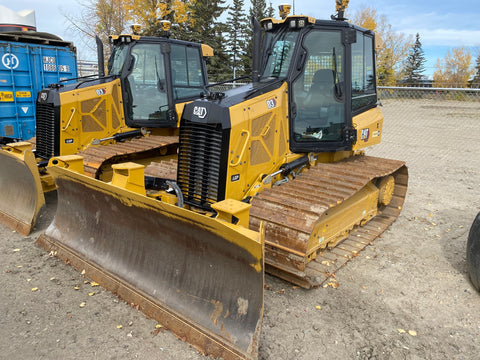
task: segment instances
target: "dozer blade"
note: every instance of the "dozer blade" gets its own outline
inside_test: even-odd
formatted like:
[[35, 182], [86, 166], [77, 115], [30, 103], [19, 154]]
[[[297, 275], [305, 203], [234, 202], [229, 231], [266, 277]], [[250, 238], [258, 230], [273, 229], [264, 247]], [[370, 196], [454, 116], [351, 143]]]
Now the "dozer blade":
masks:
[[27, 149], [21, 154], [17, 154], [2, 149], [0, 152], [0, 167], [1, 171], [0, 180], [0, 221], [9, 227], [26, 236], [30, 233], [40, 210], [45, 203], [45, 200], [39, 173], [34, 156], [31, 150]]
[[256, 359], [263, 309], [264, 264], [263, 259], [263, 230], [257, 232], [150, 198], [59, 167], [49, 167], [57, 185], [58, 205], [55, 218], [44, 234], [39, 237], [37, 244], [80, 270], [85, 270], [85, 275], [154, 319], [205, 354], [226, 359]]

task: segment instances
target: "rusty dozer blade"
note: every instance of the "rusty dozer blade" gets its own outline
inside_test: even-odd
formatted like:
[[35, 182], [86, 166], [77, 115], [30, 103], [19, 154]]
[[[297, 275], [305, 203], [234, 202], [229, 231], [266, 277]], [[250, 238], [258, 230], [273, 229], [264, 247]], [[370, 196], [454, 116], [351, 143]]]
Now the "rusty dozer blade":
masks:
[[1, 171], [0, 180], [0, 221], [9, 227], [26, 236], [30, 233], [40, 210], [45, 203], [41, 180], [34, 155], [30, 148], [31, 144], [26, 143], [22, 153], [18, 152], [8, 151], [8, 146], [0, 150], [0, 167]]
[[58, 167], [48, 167], [57, 185], [58, 205], [55, 217], [45, 234], [38, 237], [37, 244], [80, 270], [85, 270], [85, 275], [139, 309], [205, 354], [226, 359], [256, 359], [263, 311], [264, 262], [263, 255], [263, 229], [258, 232], [153, 199], [89, 177]]

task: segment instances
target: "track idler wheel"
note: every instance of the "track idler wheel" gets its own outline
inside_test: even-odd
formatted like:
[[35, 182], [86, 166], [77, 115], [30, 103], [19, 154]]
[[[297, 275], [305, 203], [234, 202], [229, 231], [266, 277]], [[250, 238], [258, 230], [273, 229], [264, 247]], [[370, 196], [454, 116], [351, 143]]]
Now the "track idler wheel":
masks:
[[380, 179], [377, 186], [379, 189], [379, 195], [378, 200], [379, 206], [385, 206], [389, 205], [393, 197], [394, 190], [395, 186], [395, 181], [393, 176], [389, 175], [384, 177]]

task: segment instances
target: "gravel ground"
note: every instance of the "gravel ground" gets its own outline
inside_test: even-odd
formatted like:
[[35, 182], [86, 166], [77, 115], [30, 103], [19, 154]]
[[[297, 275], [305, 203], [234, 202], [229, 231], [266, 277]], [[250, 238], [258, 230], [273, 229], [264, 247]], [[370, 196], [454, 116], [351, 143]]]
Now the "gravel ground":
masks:
[[[471, 102], [412, 100], [405, 102], [388, 100], [384, 102], [385, 125], [382, 144], [367, 151], [368, 154], [407, 161], [409, 169], [409, 189], [402, 213], [393, 226], [336, 274], [339, 286], [304, 290], [266, 274], [265, 312], [259, 350], [259, 359], [477, 359], [480, 352], [480, 298], [469, 282], [466, 273], [465, 247], [469, 228], [480, 207], [480, 132], [479, 125], [480, 103]], [[48, 206], [30, 237], [24, 237], [0, 225], [0, 319], [0, 359], [206, 359], [170, 332], [156, 329], [156, 323], [100, 287], [94, 287], [77, 271], [48, 254], [33, 243], [45, 229], [54, 216], [56, 196], [48, 193]]]

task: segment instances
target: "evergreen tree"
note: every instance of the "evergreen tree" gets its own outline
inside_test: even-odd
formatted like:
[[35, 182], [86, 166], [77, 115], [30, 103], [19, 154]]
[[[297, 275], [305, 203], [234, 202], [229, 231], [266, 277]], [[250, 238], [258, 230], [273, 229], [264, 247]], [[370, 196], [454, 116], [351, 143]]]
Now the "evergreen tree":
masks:
[[480, 50], [479, 52], [476, 61], [475, 68], [475, 72], [471, 85], [472, 88], [480, 88]]
[[[244, 46], [244, 54], [242, 57], [242, 65], [244, 70], [244, 74], [248, 76], [252, 76], [252, 68], [253, 46], [253, 31], [252, 18], [256, 19], [260, 22], [264, 18], [269, 17], [266, 11], [266, 4], [265, 0], [251, 0], [251, 6], [249, 10], [249, 17], [247, 20], [247, 25], [245, 33], [246, 40]], [[270, 5], [271, 8], [271, 2]]]
[[420, 82], [424, 77], [426, 59], [423, 51], [419, 33], [417, 33], [415, 42], [412, 49], [411, 49], [407, 58], [405, 62], [404, 71], [406, 83], [410, 85]]
[[244, 0], [233, 0], [233, 5], [228, 14], [227, 22], [228, 34], [228, 41], [227, 41], [231, 67], [233, 73], [233, 77], [237, 77], [244, 74], [245, 43], [246, 43], [245, 37], [248, 30], [248, 24], [246, 16], [243, 9], [244, 7]]
[[226, 31], [226, 25], [218, 21], [220, 17], [227, 8], [225, 5], [225, 0], [198, 0], [189, 3], [187, 13], [191, 21], [188, 21], [178, 26], [178, 30], [174, 31], [175, 38], [199, 43], [208, 45], [212, 47], [214, 51], [214, 57], [206, 64], [210, 82], [214, 82], [231, 78], [226, 44], [223, 35]]
[[271, 17], [275, 17], [275, 9], [273, 7], [271, 2], [270, 2], [266, 12], [266, 17], [273, 18]]

